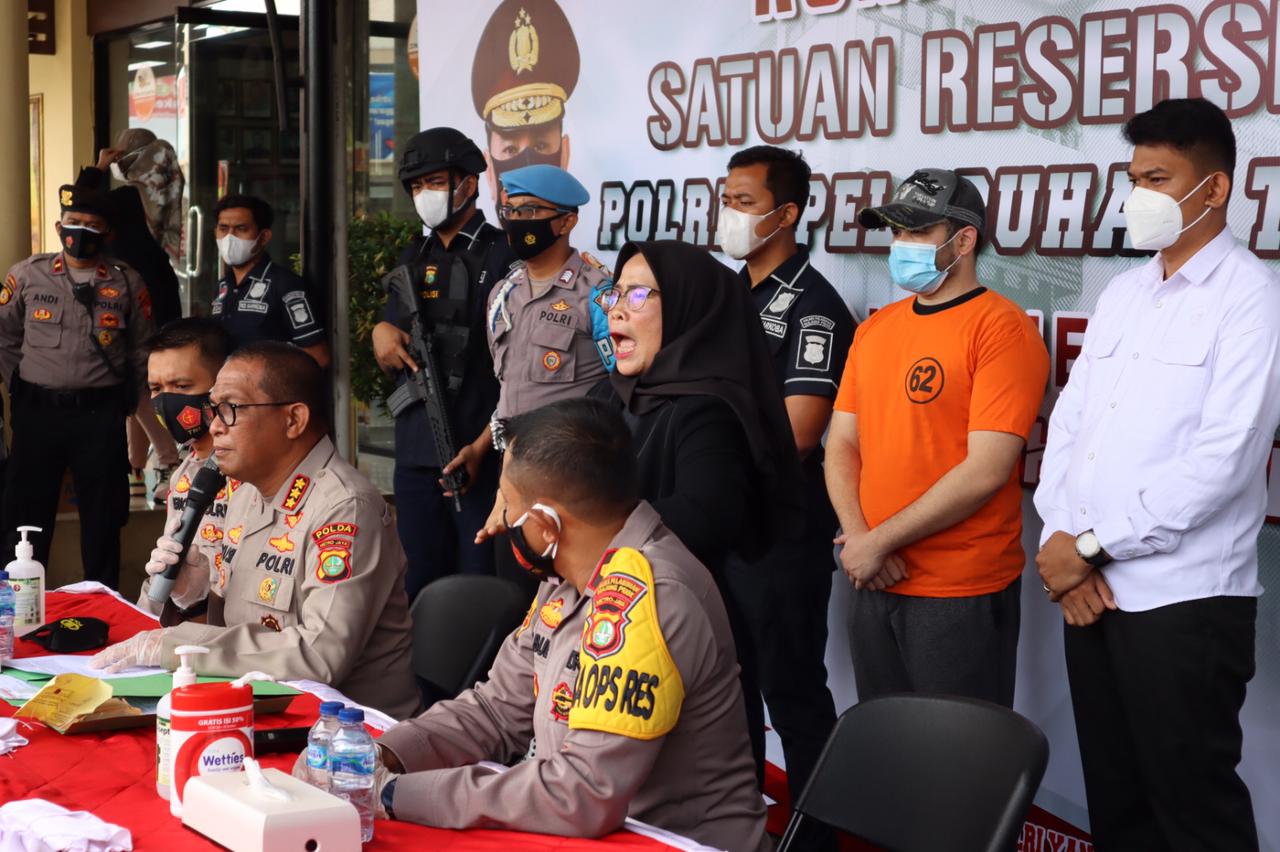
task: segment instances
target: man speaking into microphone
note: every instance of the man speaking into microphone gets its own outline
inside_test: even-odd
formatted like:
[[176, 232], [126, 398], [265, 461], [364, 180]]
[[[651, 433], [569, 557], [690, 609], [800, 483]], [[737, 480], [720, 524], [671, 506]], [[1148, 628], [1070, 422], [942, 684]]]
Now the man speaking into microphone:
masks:
[[340, 457], [326, 434], [326, 387], [322, 370], [305, 351], [286, 343], [258, 342], [235, 351], [220, 371], [205, 409], [214, 456], [226, 477], [240, 481], [221, 530], [220, 549], [211, 560], [196, 546], [183, 553], [174, 588], [204, 576], [209, 579], [208, 624], [187, 623], [139, 634], [98, 654], [91, 664], [114, 671], [136, 665], [176, 665], [174, 650], [178, 645], [199, 644], [211, 649], [196, 665], [201, 675], [233, 676], [257, 669], [282, 680], [308, 679], [330, 684], [355, 701], [403, 719], [417, 711], [420, 699], [410, 667], [410, 621], [403, 583], [405, 559], [388, 506], [369, 480]]

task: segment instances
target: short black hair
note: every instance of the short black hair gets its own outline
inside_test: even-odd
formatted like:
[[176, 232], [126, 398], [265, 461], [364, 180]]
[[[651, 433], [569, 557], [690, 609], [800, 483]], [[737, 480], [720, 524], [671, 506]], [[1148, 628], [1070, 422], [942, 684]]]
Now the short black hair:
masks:
[[505, 436], [508, 446], [508, 475], [519, 482], [522, 491], [535, 489], [543, 493], [534, 496], [555, 497], [576, 514], [591, 522], [611, 520], [629, 514], [639, 500], [637, 464], [629, 429], [620, 412], [600, 400], [579, 398], [552, 403], [508, 419], [505, 424]]
[[728, 166], [729, 170], [763, 163], [767, 167], [765, 184], [774, 199], [775, 207], [788, 203], [795, 203], [801, 216], [809, 203], [811, 169], [801, 152], [768, 145], [759, 145], [740, 150], [731, 157]]
[[1168, 145], [1186, 155], [1206, 174], [1221, 170], [1233, 181], [1237, 155], [1235, 138], [1230, 119], [1218, 106], [1203, 98], [1184, 98], [1163, 100], [1149, 110], [1133, 116], [1125, 124], [1123, 130], [1124, 137], [1131, 145]]
[[244, 208], [249, 210], [257, 228], [263, 230], [271, 228], [274, 221], [274, 211], [269, 203], [258, 197], [245, 194], [229, 194], [219, 200], [214, 209], [215, 222], [218, 215], [225, 210], [231, 209]]
[[206, 317], [189, 317], [173, 320], [154, 333], [143, 342], [143, 349], [147, 354], [183, 348], [193, 345], [197, 347], [199, 355], [212, 374], [216, 375], [232, 350], [232, 339], [222, 322]]
[[271, 402], [300, 402], [309, 408], [312, 426], [323, 429], [328, 423], [329, 396], [325, 373], [313, 357], [298, 346], [285, 342], [266, 340], [251, 343], [237, 349], [229, 356], [228, 361], [249, 360], [258, 362], [263, 368], [258, 385]]

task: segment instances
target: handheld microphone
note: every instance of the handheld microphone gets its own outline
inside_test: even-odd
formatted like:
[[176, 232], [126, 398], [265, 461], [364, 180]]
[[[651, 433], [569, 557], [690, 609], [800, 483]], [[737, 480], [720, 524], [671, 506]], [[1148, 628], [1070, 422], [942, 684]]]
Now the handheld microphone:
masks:
[[198, 530], [200, 521], [226, 483], [226, 476], [220, 471], [215, 458], [211, 455], [195, 474], [191, 483], [180, 519], [180, 525], [171, 537], [181, 546], [178, 562], [166, 568], [165, 572], [152, 576], [148, 594], [150, 600], [161, 603], [169, 599], [172, 589], [191, 544]]

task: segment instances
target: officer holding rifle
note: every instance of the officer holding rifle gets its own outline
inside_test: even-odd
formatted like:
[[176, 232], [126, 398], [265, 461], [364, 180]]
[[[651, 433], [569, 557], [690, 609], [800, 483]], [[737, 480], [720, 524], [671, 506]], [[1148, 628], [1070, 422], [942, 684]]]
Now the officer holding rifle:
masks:
[[494, 503], [498, 470], [497, 454], [466, 454], [451, 467], [462, 448], [452, 440], [467, 442], [484, 430], [500, 395], [484, 330], [486, 297], [515, 260], [502, 231], [488, 224], [476, 205], [478, 177], [487, 167], [480, 149], [458, 130], [440, 126], [414, 135], [404, 147], [398, 176], [431, 234], [414, 238], [401, 253], [397, 267], [383, 280], [389, 291], [383, 315], [371, 334], [376, 358], [383, 370], [398, 375], [398, 388], [387, 404], [395, 418], [395, 488], [400, 539], [409, 560], [405, 583], [410, 602], [429, 581], [457, 572], [494, 573], [493, 543], [473, 541]]

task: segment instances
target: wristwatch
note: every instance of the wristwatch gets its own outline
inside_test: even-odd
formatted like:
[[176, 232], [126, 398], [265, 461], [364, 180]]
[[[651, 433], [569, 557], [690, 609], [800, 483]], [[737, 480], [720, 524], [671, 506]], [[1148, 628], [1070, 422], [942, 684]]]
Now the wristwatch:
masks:
[[1075, 542], [1075, 548], [1077, 553], [1086, 563], [1095, 568], [1101, 568], [1113, 561], [1112, 557], [1103, 548], [1096, 534], [1090, 529], [1077, 536]]
[[399, 777], [393, 777], [383, 786], [380, 796], [380, 800], [388, 819], [396, 820], [396, 818], [393, 808], [394, 795], [396, 782]]

